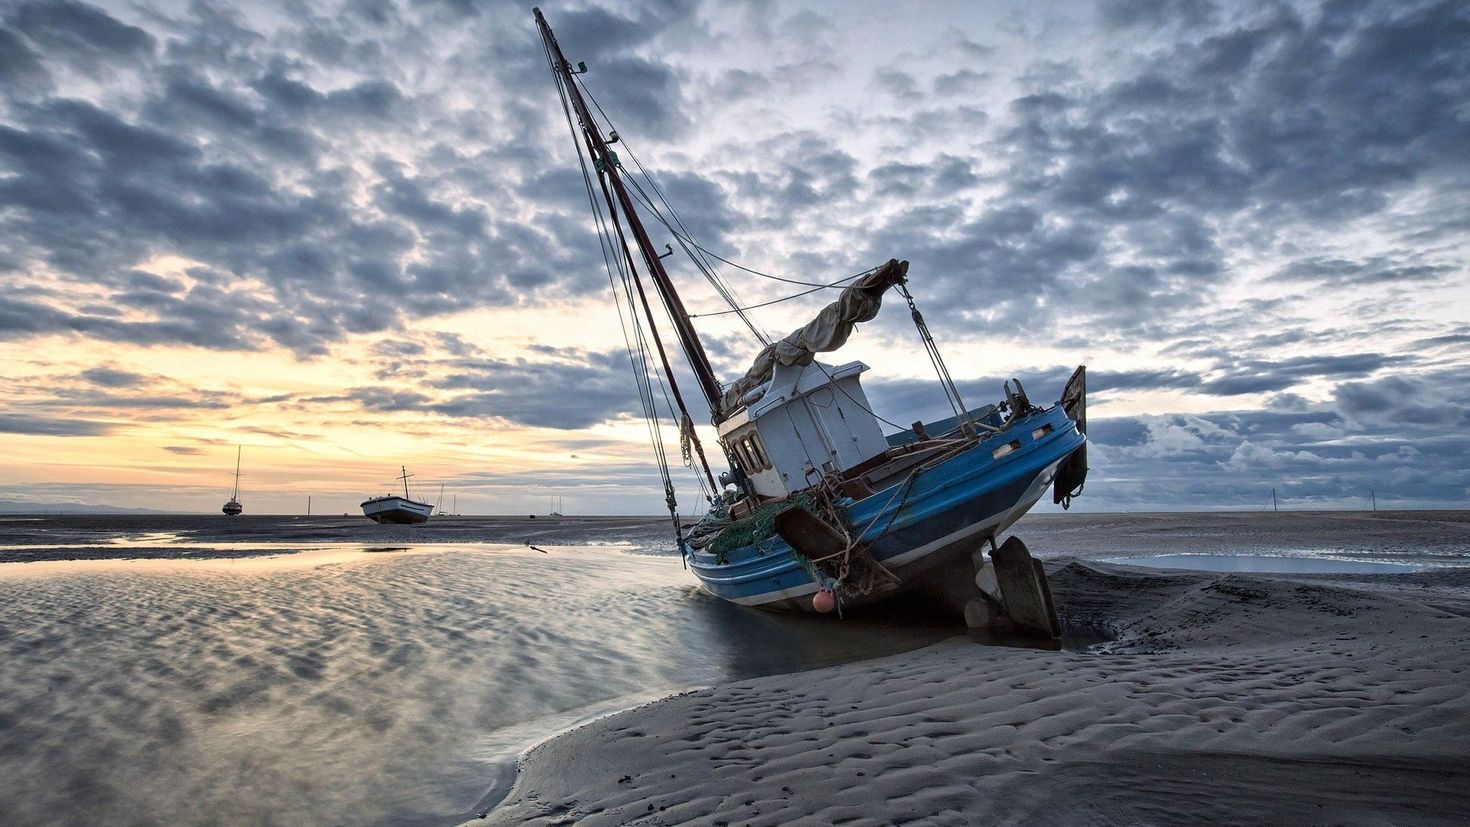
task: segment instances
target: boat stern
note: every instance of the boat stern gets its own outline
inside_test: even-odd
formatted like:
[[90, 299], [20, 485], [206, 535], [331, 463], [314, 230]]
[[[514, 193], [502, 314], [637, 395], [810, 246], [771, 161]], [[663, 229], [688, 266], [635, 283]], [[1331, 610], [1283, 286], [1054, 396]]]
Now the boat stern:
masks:
[[[1073, 497], [1080, 495], [1084, 486], [1088, 469], [1087, 460], [1087, 446], [1084, 442], [1059, 463], [1053, 485], [1053, 501], [1065, 509], [1069, 508]], [[1064, 388], [1058, 403], [1074, 423], [1079, 434], [1086, 435], [1086, 399], [1085, 366], [1078, 366]]]

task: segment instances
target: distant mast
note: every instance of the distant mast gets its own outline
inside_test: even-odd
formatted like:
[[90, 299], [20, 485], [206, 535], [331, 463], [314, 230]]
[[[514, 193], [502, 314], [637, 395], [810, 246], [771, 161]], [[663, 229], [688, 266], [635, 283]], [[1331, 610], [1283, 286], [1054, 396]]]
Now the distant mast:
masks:
[[243, 507], [238, 501], [241, 455], [242, 447], [237, 445], [237, 465], [234, 478], [234, 487], [230, 499], [222, 508], [222, 513], [228, 516], [237, 516], [243, 513]]

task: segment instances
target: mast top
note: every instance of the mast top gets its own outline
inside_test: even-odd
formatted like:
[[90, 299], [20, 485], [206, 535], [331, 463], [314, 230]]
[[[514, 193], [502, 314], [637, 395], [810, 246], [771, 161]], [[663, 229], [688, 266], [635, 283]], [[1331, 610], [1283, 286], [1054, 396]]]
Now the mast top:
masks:
[[575, 113], [585, 144], [585, 149], [604, 185], [611, 188], [610, 207], [613, 200], [632, 231], [633, 239], [654, 284], [672, 321], [682, 348], [708, 404], [712, 417], [720, 416], [722, 389], [689, 315], [652, 242], [622, 179], [620, 165], [586, 103], [575, 77], [584, 67], [574, 71], [539, 8], [533, 10], [559, 86]]
[[240, 469], [242, 446], [237, 445], [237, 466], [235, 474], [234, 487], [231, 499], [233, 500], [238, 498], [239, 488]]

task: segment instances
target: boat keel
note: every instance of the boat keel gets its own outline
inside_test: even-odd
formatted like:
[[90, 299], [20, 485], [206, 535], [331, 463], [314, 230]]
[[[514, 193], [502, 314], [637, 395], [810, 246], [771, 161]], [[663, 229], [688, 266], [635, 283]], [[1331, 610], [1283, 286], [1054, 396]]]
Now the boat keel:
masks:
[[981, 594], [965, 605], [965, 620], [972, 631], [996, 632], [1000, 633], [1011, 632], [1028, 637], [1052, 641], [1060, 640], [1061, 629], [1044, 568], [1019, 538], [1012, 536], [997, 548], [992, 545], [989, 564], [985, 563], [982, 549], [975, 553], [975, 585]]

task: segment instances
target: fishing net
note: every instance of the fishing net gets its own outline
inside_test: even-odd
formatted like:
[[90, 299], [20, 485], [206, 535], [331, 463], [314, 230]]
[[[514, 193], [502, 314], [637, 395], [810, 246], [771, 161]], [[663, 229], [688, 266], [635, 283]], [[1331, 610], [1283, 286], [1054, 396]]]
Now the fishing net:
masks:
[[762, 551], [760, 544], [775, 535], [775, 519], [778, 514], [791, 507], [799, 507], [812, 512], [811, 499], [803, 493], [778, 502], [770, 503], [758, 507], [748, 516], [732, 523], [717, 536], [706, 544], [706, 550], [716, 556], [717, 563], [724, 564], [730, 552], [746, 546], [753, 546]]

